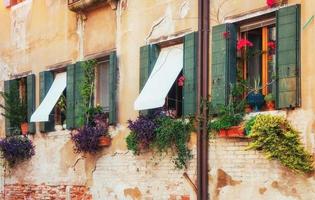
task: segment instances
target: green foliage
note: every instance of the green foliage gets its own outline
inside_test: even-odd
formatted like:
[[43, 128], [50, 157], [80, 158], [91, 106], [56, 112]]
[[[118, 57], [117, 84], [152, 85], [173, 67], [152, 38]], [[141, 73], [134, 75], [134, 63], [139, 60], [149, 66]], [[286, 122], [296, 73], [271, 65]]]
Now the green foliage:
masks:
[[266, 102], [270, 101], [274, 101], [274, 98], [272, 93], [267, 94], [264, 98], [264, 99]]
[[171, 148], [177, 155], [173, 160], [174, 164], [175, 164], [176, 168], [181, 169], [186, 168], [187, 163], [192, 157], [191, 152], [186, 144], [189, 140], [192, 129], [192, 123], [188, 121], [179, 119], [178, 120], [167, 117], [162, 117], [157, 120], [158, 127], [156, 130], [156, 137], [152, 145], [159, 153], [167, 152]]
[[[151, 129], [152, 128], [147, 121], [142, 120], [137, 122], [130, 121], [131, 126], [130, 124], [129, 128], [133, 130], [141, 130], [145, 135], [131, 131], [126, 139], [127, 147], [130, 150], [136, 155], [140, 154], [140, 151], [145, 148], [151, 148], [155, 155], [162, 156], [163, 153], [168, 153], [170, 149], [172, 153], [172, 159], [176, 168], [178, 169], [182, 169], [187, 167], [187, 163], [192, 157], [191, 151], [188, 147], [188, 143], [193, 126], [191, 120], [187, 119], [174, 119], [170, 117], [158, 115], [152, 119], [155, 125], [153, 133], [145, 130], [147, 128]], [[143, 142], [144, 138], [149, 145]], [[149, 136], [146, 134], [150, 134]], [[150, 139], [146, 138], [149, 137]]]
[[136, 155], [140, 154], [139, 153], [138, 142], [136, 133], [132, 132], [129, 132], [131, 133], [127, 136], [126, 141], [128, 150], [130, 150]]
[[82, 108], [85, 115], [84, 116], [84, 124], [88, 124], [91, 117], [89, 114], [89, 110], [93, 105], [93, 97], [95, 86], [94, 79], [95, 81], [95, 67], [97, 63], [95, 60], [87, 60], [89, 61], [84, 61], [83, 65], [84, 71], [84, 78], [80, 86], [80, 91], [82, 98]]
[[313, 160], [311, 155], [306, 151], [300, 141], [299, 134], [290, 124], [284, 117], [268, 115], [258, 115], [250, 132], [249, 137], [253, 139], [249, 146], [249, 149], [253, 149], [261, 151], [265, 154], [267, 158], [272, 159], [276, 159], [280, 161], [283, 165], [295, 171], [307, 173], [313, 171], [313, 167], [312, 164]]
[[65, 95], [61, 95], [57, 103], [58, 107], [60, 108], [61, 112], [65, 112], [66, 110], [66, 99]]
[[8, 92], [1, 92], [0, 94], [4, 100], [4, 104], [0, 104], [0, 106], [4, 111], [4, 112], [0, 114], [3, 115], [10, 123], [10, 129], [14, 131], [20, 130], [20, 124], [27, 121], [27, 107], [26, 100], [21, 100], [19, 95], [18, 82], [15, 84], [11, 84], [10, 89]]
[[245, 122], [245, 132], [247, 136], [251, 131], [252, 127], [254, 124], [257, 116], [253, 116], [255, 117], [252, 117], [248, 120]]

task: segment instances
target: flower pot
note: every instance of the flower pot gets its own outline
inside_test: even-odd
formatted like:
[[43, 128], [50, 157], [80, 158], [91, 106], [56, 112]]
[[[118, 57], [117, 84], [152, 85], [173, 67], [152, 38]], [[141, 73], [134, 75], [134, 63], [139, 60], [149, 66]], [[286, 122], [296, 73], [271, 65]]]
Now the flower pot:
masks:
[[20, 126], [22, 134], [23, 135], [27, 135], [28, 131], [28, 123], [26, 122], [23, 123], [22, 122]]
[[99, 146], [103, 147], [107, 147], [111, 145], [111, 138], [108, 136], [100, 136], [99, 141]]
[[273, 101], [266, 101], [266, 108], [268, 111], [275, 110], [275, 102]]
[[248, 104], [253, 107], [255, 112], [259, 111], [259, 110], [264, 104], [264, 97], [261, 93], [257, 92], [250, 92], [248, 95], [247, 100]]
[[245, 136], [244, 131], [244, 129], [240, 126], [233, 126], [227, 129], [221, 129], [219, 132], [219, 137], [243, 137]]

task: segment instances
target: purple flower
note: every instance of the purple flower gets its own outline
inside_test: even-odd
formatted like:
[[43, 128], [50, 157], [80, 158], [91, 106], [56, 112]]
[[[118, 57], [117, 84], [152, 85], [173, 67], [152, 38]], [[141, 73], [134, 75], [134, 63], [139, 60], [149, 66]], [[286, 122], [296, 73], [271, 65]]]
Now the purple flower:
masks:
[[31, 158], [31, 157], [35, 155], [35, 147], [32, 142], [32, 141], [27, 138], [28, 137], [20, 136], [16, 136], [12, 137], [8, 137], [0, 141], [0, 150], [2, 151], [3, 155], [3, 156], [8, 162], [11, 167], [18, 163], [26, 160]]
[[148, 147], [150, 143], [154, 140], [155, 136], [156, 123], [155, 122], [150, 116], [146, 116], [140, 115], [135, 121], [129, 120], [128, 121], [129, 125], [128, 126], [129, 129], [136, 134], [137, 141], [144, 147]]
[[77, 133], [71, 135], [71, 138], [75, 144], [74, 149], [75, 152], [78, 153], [84, 152], [87, 153], [95, 153], [101, 149], [101, 147], [99, 145], [99, 140], [100, 136], [104, 135], [107, 131], [106, 129], [100, 126], [95, 126], [97, 127], [91, 126], [85, 126], [81, 128], [80, 128]]

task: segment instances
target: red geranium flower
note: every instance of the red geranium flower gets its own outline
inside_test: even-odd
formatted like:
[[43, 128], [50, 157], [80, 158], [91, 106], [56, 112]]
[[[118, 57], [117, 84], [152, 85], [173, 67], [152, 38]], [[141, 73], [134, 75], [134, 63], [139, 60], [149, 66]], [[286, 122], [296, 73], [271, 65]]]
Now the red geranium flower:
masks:
[[274, 41], [269, 41], [268, 44], [268, 48], [273, 49], [277, 48], [276, 47], [276, 45]]
[[230, 33], [226, 31], [224, 33], [223, 31], [223, 36], [226, 40], [227, 39], [230, 37]]
[[240, 39], [237, 43], [237, 49], [240, 50], [245, 47], [248, 46], [248, 47], [252, 47], [253, 45], [253, 43], [246, 39]]
[[183, 85], [184, 87], [185, 77], [183, 75], [179, 77], [178, 80], [178, 86], [182, 87]]
[[276, 5], [276, 0], [266, 0], [266, 5], [267, 3], [268, 7], [272, 8], [273, 7]]

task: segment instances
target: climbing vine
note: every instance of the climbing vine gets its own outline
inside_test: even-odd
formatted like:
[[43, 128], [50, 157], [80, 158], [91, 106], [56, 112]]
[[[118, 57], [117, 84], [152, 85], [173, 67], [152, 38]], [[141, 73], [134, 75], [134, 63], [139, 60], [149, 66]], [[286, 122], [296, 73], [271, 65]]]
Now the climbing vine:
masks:
[[249, 137], [254, 140], [249, 144], [249, 149], [254, 149], [260, 151], [262, 151], [265, 156], [270, 159], [276, 159], [280, 161], [283, 165], [295, 171], [300, 172], [308, 173], [314, 170], [312, 165], [313, 159], [311, 155], [306, 151], [300, 141], [299, 134], [297, 130], [295, 130], [285, 118], [280, 116], [264, 115], [258, 115], [255, 119], [255, 121], [249, 129], [250, 130]]
[[83, 124], [88, 124], [90, 120], [91, 116], [91, 111], [89, 110], [93, 109], [93, 97], [95, 86], [95, 67], [97, 63], [95, 60], [89, 60], [83, 62], [84, 77], [82, 82], [81, 84], [80, 91], [82, 98], [82, 108], [85, 115], [84, 114], [84, 119], [83, 119], [85, 123]]

